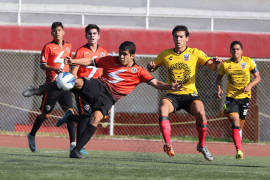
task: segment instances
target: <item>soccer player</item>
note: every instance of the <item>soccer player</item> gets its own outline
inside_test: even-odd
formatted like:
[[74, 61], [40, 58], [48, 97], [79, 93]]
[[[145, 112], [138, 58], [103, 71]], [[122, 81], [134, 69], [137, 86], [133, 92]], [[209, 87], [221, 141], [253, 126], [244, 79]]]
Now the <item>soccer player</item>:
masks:
[[[236, 159], [244, 159], [244, 154], [242, 150], [241, 143], [241, 139], [240, 135], [239, 130], [242, 129], [247, 115], [249, 104], [249, 100], [251, 97], [251, 89], [260, 82], [261, 78], [258, 70], [255, 63], [250, 57], [242, 56], [243, 52], [243, 44], [239, 41], [233, 41], [230, 46], [231, 58], [225, 61], [220, 67], [218, 71], [217, 84], [217, 94], [220, 99], [223, 92], [221, 88], [222, 77], [226, 74], [227, 80], [228, 81], [227, 86], [227, 90], [225, 106], [225, 113], [228, 117], [232, 124], [232, 137], [235, 145], [236, 151]], [[254, 78], [251, 82], [250, 77], [251, 73], [254, 77]]]
[[[49, 83], [55, 81], [58, 74], [62, 72], [69, 72], [69, 65], [64, 63], [64, 58], [72, 55], [72, 47], [70, 43], [64, 41], [63, 37], [65, 33], [64, 28], [61, 22], [54, 22], [51, 26], [51, 33], [53, 40], [45, 45], [43, 49], [41, 54], [40, 65], [41, 69], [46, 70], [46, 83]], [[37, 116], [34, 122], [31, 132], [27, 136], [30, 150], [34, 152], [36, 151], [35, 136], [42, 124], [48, 117], [57, 102], [60, 104], [61, 108], [65, 111], [69, 110], [69, 111], [73, 112], [72, 105], [72, 93], [69, 91], [62, 91], [55, 89], [48, 91], [44, 92], [42, 101], [40, 109], [41, 110], [41, 114]], [[28, 96], [27, 91], [24, 91], [23, 94], [26, 98]]]
[[209, 161], [213, 160], [213, 157], [205, 145], [205, 140], [207, 129], [207, 121], [205, 113], [204, 106], [198, 95], [195, 84], [195, 76], [198, 65], [204, 65], [213, 71], [217, 69], [217, 65], [222, 61], [217, 58], [211, 59], [203, 52], [199, 49], [187, 47], [187, 43], [189, 39], [189, 32], [187, 27], [182, 25], [178, 25], [172, 30], [172, 34], [174, 43], [174, 48], [163, 50], [154, 61], [149, 62], [148, 66], [148, 70], [152, 72], [158, 68], [163, 65], [166, 66], [167, 74], [167, 78], [169, 83], [176, 80], [184, 86], [178, 91], [174, 91], [168, 90], [166, 96], [161, 99], [159, 123], [160, 127], [165, 143], [163, 147], [164, 151], [171, 157], [175, 155], [171, 142], [171, 126], [168, 117], [170, 113], [183, 109], [188, 112], [196, 118], [196, 128], [198, 132], [198, 136], [199, 142], [197, 145], [197, 150], [203, 154], [205, 159], [209, 160]]
[[[89, 119], [90, 119], [92, 113], [88, 102], [83, 99], [76, 93], [75, 96], [80, 118], [75, 115], [73, 115], [71, 111], [67, 111], [64, 117], [60, 120], [58, 122], [57, 126], [60, 126], [63, 122], [67, 122], [67, 126], [70, 133], [74, 136], [70, 136], [70, 150], [71, 152], [76, 145], [75, 138], [75, 129], [74, 122], [79, 120], [83, 122], [78, 124], [77, 131], [77, 142], [82, 132], [85, 128]], [[105, 49], [98, 45], [98, 41], [100, 38], [100, 28], [95, 24], [88, 24], [85, 29], [85, 36], [88, 42], [77, 50], [75, 55], [75, 59], [86, 58], [95, 59], [109, 55]], [[86, 66], [82, 65], [73, 66], [71, 73], [77, 78], [84, 78], [88, 79], [101, 77], [103, 72], [102, 68], [98, 68], [92, 65]], [[84, 148], [79, 152], [82, 154], [87, 154]], [[68, 118], [68, 121], [65, 119]]]
[[[82, 78], [77, 79], [73, 91], [79, 94], [82, 98], [88, 102], [93, 112], [89, 123], [85, 129], [75, 147], [70, 154], [70, 158], [83, 158], [79, 151], [88, 142], [95, 132], [98, 124], [102, 119], [106, 115], [113, 104], [123, 97], [129, 94], [135, 87], [141, 83], [146, 83], [158, 89], [165, 90], [179, 90], [182, 86], [177, 82], [175, 81], [170, 84], [165, 83], [156, 79], [146, 70], [142, 67], [137, 65], [135, 62], [135, 57], [136, 47], [134, 43], [129, 41], [124, 41], [119, 48], [119, 56], [107, 56], [102, 58], [94, 59], [87, 58], [77, 59], [66, 58], [66, 61], [70, 64], [90, 65], [92, 63], [98, 67], [103, 68], [103, 76], [97, 80], [93, 78], [89, 80]], [[41, 92], [42, 88], [30, 90], [29, 94], [35, 95]], [[46, 88], [55, 88], [55, 83], [48, 84]]]

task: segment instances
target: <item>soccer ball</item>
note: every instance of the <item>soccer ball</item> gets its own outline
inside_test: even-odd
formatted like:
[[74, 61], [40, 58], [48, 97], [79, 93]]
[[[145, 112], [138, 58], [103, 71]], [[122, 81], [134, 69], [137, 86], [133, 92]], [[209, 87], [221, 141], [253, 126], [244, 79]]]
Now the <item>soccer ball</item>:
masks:
[[56, 79], [56, 83], [58, 88], [62, 90], [67, 91], [73, 88], [75, 84], [75, 78], [71, 73], [67, 72], [61, 72], [63, 73], [59, 73]]

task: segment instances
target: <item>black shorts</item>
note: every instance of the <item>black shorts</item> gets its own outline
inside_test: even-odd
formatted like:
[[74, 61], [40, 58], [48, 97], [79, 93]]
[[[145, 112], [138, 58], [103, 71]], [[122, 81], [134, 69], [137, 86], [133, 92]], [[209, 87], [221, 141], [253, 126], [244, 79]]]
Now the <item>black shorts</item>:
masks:
[[236, 99], [228, 97], [226, 97], [226, 102], [225, 102], [227, 109], [226, 108], [227, 113], [239, 113], [239, 115], [240, 119], [245, 120], [248, 112], [249, 104], [249, 98], [240, 99]]
[[110, 109], [115, 102], [115, 101], [110, 93], [107, 89], [106, 87], [100, 80], [96, 79], [88, 79], [90, 80], [84, 79], [84, 84], [81, 90], [74, 90], [74, 92], [78, 94], [81, 98], [89, 104], [92, 111], [93, 112], [98, 110], [102, 112], [103, 116], [106, 116], [108, 113]]
[[72, 93], [69, 91], [64, 91], [56, 89], [53, 89], [49, 91], [44, 93], [43, 96], [42, 103], [40, 109], [42, 112], [49, 113], [53, 110], [56, 103], [57, 101], [60, 105], [61, 107], [65, 112], [68, 108], [72, 108], [73, 107], [72, 98]]
[[84, 116], [91, 117], [92, 111], [91, 107], [88, 102], [79, 95], [77, 94], [75, 94], [76, 103], [78, 111], [80, 116]]
[[181, 109], [183, 109], [190, 113], [190, 106], [194, 100], [200, 100], [199, 96], [197, 95], [190, 94], [184, 95], [167, 94], [167, 95], [162, 98], [165, 99], [169, 99], [171, 102], [176, 112], [177, 111]]

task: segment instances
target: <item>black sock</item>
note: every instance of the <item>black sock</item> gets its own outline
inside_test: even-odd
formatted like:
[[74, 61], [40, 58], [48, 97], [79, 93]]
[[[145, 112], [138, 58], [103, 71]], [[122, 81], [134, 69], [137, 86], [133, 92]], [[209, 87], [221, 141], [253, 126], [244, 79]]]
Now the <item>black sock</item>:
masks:
[[79, 142], [80, 138], [82, 135], [84, 131], [89, 123], [89, 119], [91, 118], [84, 116], [86, 117], [82, 116], [81, 115], [82, 119], [81, 117], [78, 123], [77, 130], [77, 137], [76, 141]]
[[35, 136], [37, 131], [38, 131], [42, 124], [45, 119], [41, 119], [40, 115], [39, 117], [38, 115], [34, 122], [32, 129], [30, 133], [30, 135]]
[[70, 143], [75, 142], [75, 135], [76, 131], [74, 122], [69, 120], [67, 122], [67, 127], [69, 135], [70, 141]]
[[83, 148], [81, 147], [84, 147], [93, 135], [97, 128], [97, 127], [94, 126], [90, 124], [88, 124], [81, 136], [79, 141], [74, 149], [74, 150], [79, 151]]

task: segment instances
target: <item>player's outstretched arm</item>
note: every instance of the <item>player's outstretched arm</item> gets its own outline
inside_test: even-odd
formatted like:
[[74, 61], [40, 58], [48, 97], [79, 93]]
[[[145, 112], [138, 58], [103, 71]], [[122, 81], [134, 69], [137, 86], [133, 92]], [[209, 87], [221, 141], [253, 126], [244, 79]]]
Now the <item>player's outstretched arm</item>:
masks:
[[156, 79], [154, 79], [150, 81], [149, 84], [155, 88], [157, 89], [164, 90], [172, 90], [177, 91], [181, 89], [182, 88], [182, 84], [176, 81], [175, 81], [170, 84], [168, 84], [164, 82], [160, 81]]
[[77, 65], [81, 65], [86, 66], [91, 65], [93, 61], [93, 59], [89, 58], [74, 59], [72, 59], [72, 58], [68, 56], [68, 58], [67, 56], [64, 60], [65, 64]]
[[207, 61], [205, 65], [207, 66], [209, 70], [214, 71], [218, 68], [223, 61], [224, 60], [222, 60], [219, 58], [218, 57], [214, 57], [214, 58]]

